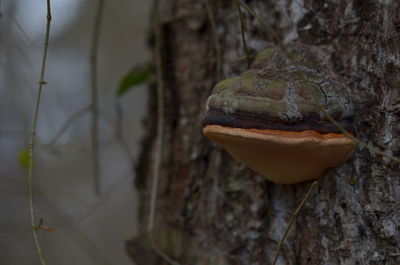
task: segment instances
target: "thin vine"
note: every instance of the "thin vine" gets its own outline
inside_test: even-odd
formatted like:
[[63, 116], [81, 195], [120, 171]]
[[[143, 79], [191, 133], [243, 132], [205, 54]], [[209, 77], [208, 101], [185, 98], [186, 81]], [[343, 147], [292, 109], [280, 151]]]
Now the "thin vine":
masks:
[[314, 181], [311, 185], [307, 193], [300, 204], [299, 205], [293, 213], [289, 222], [285, 230], [283, 235], [280, 240], [277, 247], [272, 265], [275, 265], [279, 256], [280, 251], [282, 248], [284, 244], [284, 242], [291, 227], [301, 212], [305, 205], [305, 204], [308, 200], [313, 192], [319, 184], [319, 181]]
[[45, 37], [43, 53], [39, 81], [39, 85], [36, 100], [33, 120], [32, 127], [30, 135], [30, 140], [28, 146], [29, 151], [28, 170], [28, 189], [29, 205], [31, 221], [31, 226], [34, 240], [41, 265], [47, 265], [40, 243], [37, 232], [40, 226], [36, 223], [35, 210], [33, 204], [33, 165], [34, 153], [36, 130], [38, 121], [40, 104], [42, 91], [44, 85], [46, 85], [46, 81], [44, 80], [46, 64], [48, 48], [49, 44], [50, 32], [51, 20], [52, 20], [50, 0], [47, 0], [47, 19]]

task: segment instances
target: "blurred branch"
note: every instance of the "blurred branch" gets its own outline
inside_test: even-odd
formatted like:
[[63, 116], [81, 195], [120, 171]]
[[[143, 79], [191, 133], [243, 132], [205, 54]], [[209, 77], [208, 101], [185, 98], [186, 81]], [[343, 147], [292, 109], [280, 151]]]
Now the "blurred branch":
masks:
[[43, 86], [46, 84], [44, 77], [46, 64], [47, 54], [49, 44], [50, 28], [52, 16], [51, 15], [51, 11], [50, 0], [47, 0], [47, 19], [44, 46], [43, 54], [40, 73], [38, 93], [37, 94], [32, 127], [29, 144], [28, 147], [29, 151], [28, 172], [28, 189], [29, 205], [31, 220], [31, 225], [34, 239], [41, 265], [46, 265], [46, 261], [38, 238], [37, 231], [38, 226], [36, 222], [35, 212], [33, 204], [33, 156], [35, 144], [35, 138], [38, 119], [40, 103]]
[[98, 118], [99, 114], [98, 107], [98, 90], [97, 75], [98, 73], [97, 68], [98, 64], [97, 60], [98, 56], [98, 45], [99, 41], [101, 20], [103, 12], [104, 0], [99, 0], [95, 17], [94, 27], [92, 40], [91, 47], [91, 53], [90, 57], [91, 65], [91, 104], [92, 118], [91, 131], [92, 153], [92, 168], [94, 188], [97, 195], [100, 195], [101, 187], [100, 188], [99, 169], [99, 141]]
[[[50, 148], [51, 150], [60, 138], [68, 129], [73, 123], [87, 112], [91, 111], [91, 106], [87, 106], [80, 109], [76, 112], [71, 115], [58, 132], [47, 144], [40, 145], [45, 148]], [[116, 130], [115, 134], [115, 138], [109, 140], [102, 143], [99, 140], [99, 151], [105, 148], [115, 140], [121, 142], [119, 138], [119, 133], [116, 128], [123, 126], [118, 124], [120, 119], [121, 118], [117, 117], [117, 121], [114, 122], [112, 118], [106, 113], [99, 110], [98, 115], [99, 120], [103, 119], [110, 127]], [[126, 154], [131, 158], [133, 162], [133, 155], [129, 149], [126, 145], [122, 148], [124, 148], [129, 150], [129, 154]], [[80, 152], [88, 153], [86, 149], [81, 149]], [[68, 143], [68, 146], [71, 147], [72, 143]], [[126, 139], [122, 142], [126, 143]], [[78, 145], [81, 147], [83, 145]], [[1, 136], [1, 130], [0, 133]]]
[[76, 112], [67, 119], [69, 120], [67, 120], [59, 131], [47, 145], [46, 143], [46, 147], [52, 147], [58, 140], [66, 131], [72, 123], [91, 109], [90, 106], [86, 106]]

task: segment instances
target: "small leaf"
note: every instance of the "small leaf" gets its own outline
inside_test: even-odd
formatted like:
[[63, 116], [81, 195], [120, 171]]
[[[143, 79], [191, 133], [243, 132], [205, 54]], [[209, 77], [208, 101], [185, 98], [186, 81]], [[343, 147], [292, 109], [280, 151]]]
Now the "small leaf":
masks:
[[150, 75], [151, 70], [152, 66], [149, 63], [140, 65], [136, 66], [123, 77], [119, 85], [117, 93], [118, 97], [123, 95], [127, 92], [133, 87], [137, 85], [141, 84], [147, 81]]
[[20, 150], [18, 157], [19, 162], [22, 167], [26, 170], [30, 169], [29, 168], [29, 150], [27, 149], [24, 149]]

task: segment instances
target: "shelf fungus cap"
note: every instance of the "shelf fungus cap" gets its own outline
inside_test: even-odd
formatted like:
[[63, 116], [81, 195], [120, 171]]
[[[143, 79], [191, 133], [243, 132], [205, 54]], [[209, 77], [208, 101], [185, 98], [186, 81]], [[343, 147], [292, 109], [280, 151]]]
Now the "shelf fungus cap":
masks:
[[[348, 98], [344, 93], [345, 89], [336, 81], [326, 78], [320, 69], [316, 70], [306, 64], [302, 64], [301, 70], [294, 68], [272, 50], [261, 54], [270, 56], [269, 58], [257, 58], [251, 69], [240, 76], [222, 81], [215, 86], [212, 94], [207, 101], [205, 116], [203, 123], [203, 133], [210, 139], [221, 145], [234, 157], [258, 173], [275, 182], [288, 184], [301, 182], [318, 178], [327, 168], [336, 166], [346, 161], [354, 151], [356, 144], [353, 140], [347, 137], [334, 125], [328, 119], [328, 115], [333, 118], [346, 130], [353, 134], [353, 107]], [[274, 61], [270, 62], [271, 56], [279, 62], [279, 71], [274, 66]], [[300, 49], [300, 58], [304, 59], [310, 56]], [[304, 73], [308, 77], [307, 82], [298, 76]]]

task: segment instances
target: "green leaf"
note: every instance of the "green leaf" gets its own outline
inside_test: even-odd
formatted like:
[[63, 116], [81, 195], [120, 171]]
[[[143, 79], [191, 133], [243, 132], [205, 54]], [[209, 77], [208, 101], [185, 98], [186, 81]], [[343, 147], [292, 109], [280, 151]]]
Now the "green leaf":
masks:
[[18, 157], [19, 162], [22, 167], [26, 170], [30, 169], [29, 168], [29, 153], [28, 149], [24, 149], [20, 150]]
[[147, 64], [141, 65], [136, 66], [123, 77], [119, 85], [117, 93], [118, 96], [121, 96], [128, 92], [129, 90], [135, 86], [143, 83], [147, 81], [150, 75], [152, 67], [148, 62]]

